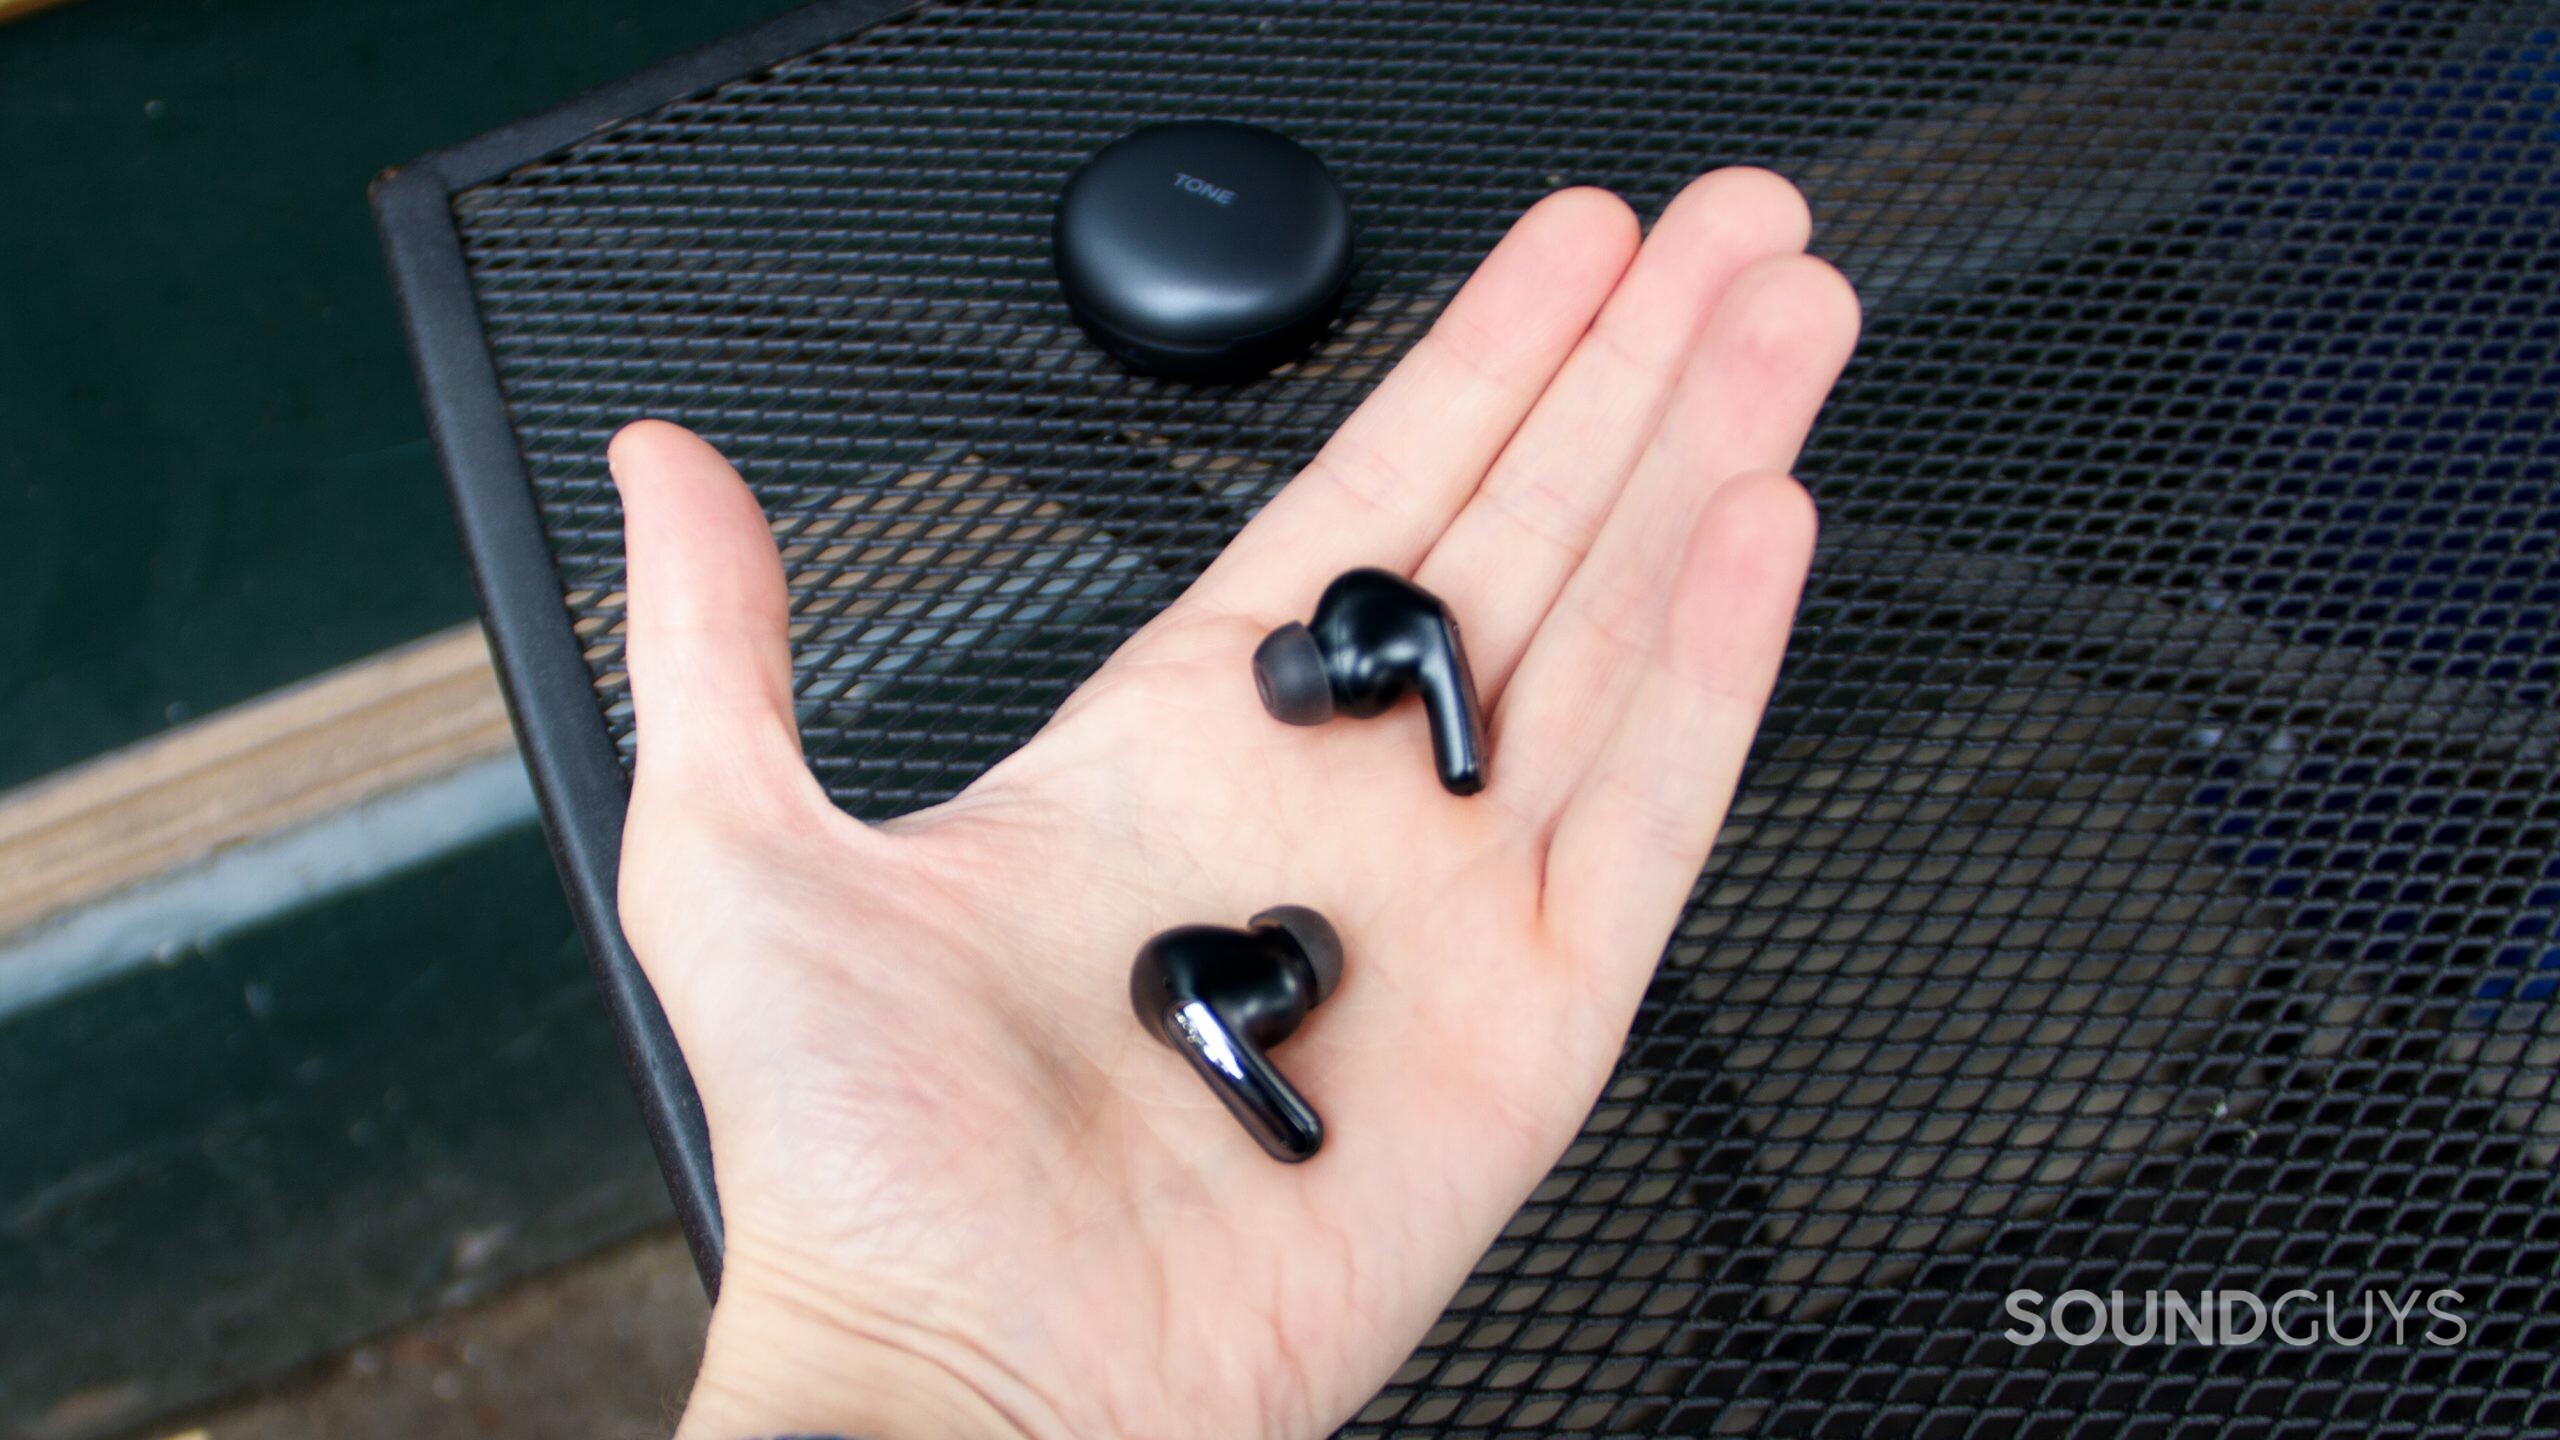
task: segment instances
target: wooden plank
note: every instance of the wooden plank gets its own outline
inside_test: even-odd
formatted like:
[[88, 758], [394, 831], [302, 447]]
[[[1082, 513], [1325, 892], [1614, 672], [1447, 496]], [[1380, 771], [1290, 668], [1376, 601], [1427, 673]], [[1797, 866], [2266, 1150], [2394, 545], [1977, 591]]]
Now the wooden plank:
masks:
[[250, 702], [0, 796], [0, 937], [251, 839], [267, 835], [510, 750], [514, 739], [478, 625], [465, 625]]
[[68, 0], [0, 0], [0, 24], [64, 3]]

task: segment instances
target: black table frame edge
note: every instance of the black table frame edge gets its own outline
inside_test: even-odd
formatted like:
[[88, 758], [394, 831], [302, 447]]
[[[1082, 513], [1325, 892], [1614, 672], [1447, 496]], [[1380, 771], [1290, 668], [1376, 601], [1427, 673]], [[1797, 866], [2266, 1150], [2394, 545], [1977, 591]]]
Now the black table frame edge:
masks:
[[710, 1141], [698, 1096], [668, 1023], [619, 926], [614, 901], [627, 783], [595, 699], [593, 678], [575, 634], [480, 318], [451, 206], [454, 194], [545, 158], [603, 130], [852, 34], [915, 7], [915, 0], [821, 0], [540, 113], [384, 173], [373, 185], [372, 202], [427, 419], [478, 595], [495, 665], [561, 875], [682, 1228], [707, 1290], [717, 1293], [724, 1244]]

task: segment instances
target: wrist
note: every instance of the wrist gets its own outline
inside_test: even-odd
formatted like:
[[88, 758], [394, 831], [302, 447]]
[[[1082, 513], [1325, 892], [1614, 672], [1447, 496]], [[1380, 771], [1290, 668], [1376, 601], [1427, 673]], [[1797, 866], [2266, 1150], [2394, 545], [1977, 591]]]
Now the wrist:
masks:
[[804, 1436], [867, 1440], [1031, 1440], [1032, 1432], [1015, 1417], [1023, 1398], [1006, 1394], [1011, 1387], [984, 1378], [987, 1368], [968, 1346], [897, 1325], [860, 1326], [833, 1306], [818, 1304], [731, 1269], [713, 1316], [702, 1362], [676, 1440], [761, 1440], [765, 1437]]

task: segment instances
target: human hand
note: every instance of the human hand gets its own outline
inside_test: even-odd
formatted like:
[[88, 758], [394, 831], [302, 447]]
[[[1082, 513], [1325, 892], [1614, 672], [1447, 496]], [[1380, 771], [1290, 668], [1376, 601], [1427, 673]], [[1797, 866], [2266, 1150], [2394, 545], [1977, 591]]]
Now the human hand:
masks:
[[[627, 517], [629, 667], [641, 748], [623, 845], [620, 916], [691, 1066], [708, 1117], [728, 1237], [722, 1298], [682, 1437], [713, 1440], [784, 1433], [1153, 1438], [1324, 1436], [1384, 1384], [1587, 1116], [1719, 826], [1779, 664], [1814, 540], [1812, 505], [1786, 471], [1856, 338], [1856, 298], [1834, 270], [1802, 254], [1809, 222], [1795, 190], [1768, 173], [1729, 170], [1690, 185], [1640, 246], [1634, 215], [1602, 191], [1561, 191], [1526, 212], [1400, 366], [1186, 594], [1125, 644], [1032, 741], [950, 802], [873, 828], [840, 813], [811, 778], [797, 745], [786, 589], [771, 532], [751, 493], [708, 445], [658, 421], [624, 429], [610, 452]], [[1180, 922], [1231, 924], [1275, 903], [1311, 904], [1337, 925], [1349, 955], [1341, 988], [1280, 1055], [1327, 1124], [1326, 1149], [1305, 1166], [1276, 1166], [1129, 1012], [1127, 969], [1147, 936]], [[1439, 789], [1417, 710], [1307, 731], [1281, 727], [1257, 703], [1248, 658], [1273, 625], [1303, 617], [1335, 574], [1365, 564], [1412, 575], [1460, 616], [1493, 731], [1491, 787], [1465, 800]]]

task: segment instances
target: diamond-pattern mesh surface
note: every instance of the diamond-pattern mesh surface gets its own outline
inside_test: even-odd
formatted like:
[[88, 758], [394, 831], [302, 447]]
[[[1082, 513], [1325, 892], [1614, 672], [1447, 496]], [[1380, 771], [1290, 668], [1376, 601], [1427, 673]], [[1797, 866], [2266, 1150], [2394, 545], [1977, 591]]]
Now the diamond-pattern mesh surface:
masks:
[[[643, 412], [692, 420], [738, 460], [773, 516], [792, 570], [803, 722], [817, 773], [858, 814], [891, 815], [949, 795], [1023, 737], [1131, 628], [1172, 596], [1362, 397], [1521, 206], [1562, 182], [1608, 184], [1648, 211], [1709, 165], [1758, 162], [1797, 176], [1870, 313], [1866, 342], [1802, 466], [1826, 513], [1825, 544], [1787, 677], [1739, 805], [1602, 1108], [1356, 1434], [2188, 1435], [2560, 1434], [2560, 1098], [2560, 714], [2560, 3], [2357, 0], [1591, 3], [1057, 1], [939, 5], [626, 123], [456, 200], [456, 215], [517, 433], [612, 731], [627, 747], [617, 519], [600, 453], [612, 427]], [[1202, 114], [1274, 124], [1328, 157], [1356, 203], [1363, 261], [1344, 324], [1315, 359], [1254, 385], [1202, 391], [1126, 377], [1079, 338], [1056, 299], [1045, 248], [1050, 200], [1079, 157], [1140, 122]], [[2013, 1346], [2010, 1290], [2387, 1290], [2462, 1292], [2464, 1344]]]

